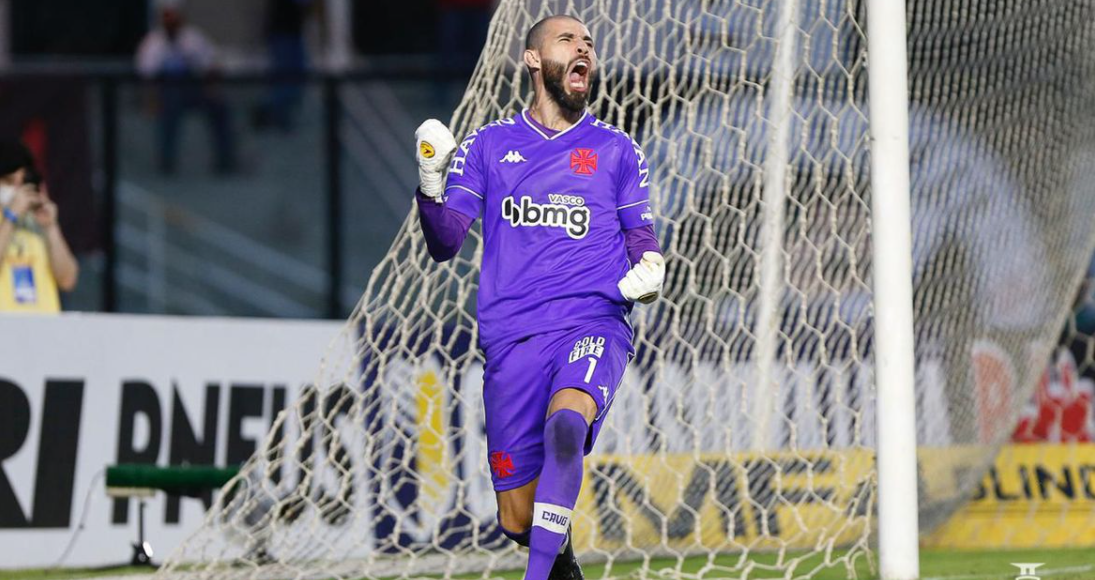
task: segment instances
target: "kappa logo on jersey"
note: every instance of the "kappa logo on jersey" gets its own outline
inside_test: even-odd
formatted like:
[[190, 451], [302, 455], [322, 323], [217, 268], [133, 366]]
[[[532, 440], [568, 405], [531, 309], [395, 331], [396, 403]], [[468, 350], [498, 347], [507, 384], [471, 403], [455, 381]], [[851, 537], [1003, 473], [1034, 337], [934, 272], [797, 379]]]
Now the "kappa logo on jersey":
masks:
[[[533, 202], [531, 197], [523, 195], [518, 203], [511, 195], [502, 201], [502, 217], [510, 222], [512, 227], [527, 226], [540, 226], [565, 228], [567, 235], [573, 239], [583, 239], [590, 230], [591, 213], [583, 198], [579, 196], [553, 194], [548, 197], [553, 203], [541, 204]], [[571, 204], [562, 202], [580, 200], [580, 203]]]
[[572, 363], [587, 356], [602, 357], [606, 341], [604, 337], [598, 336], [587, 336], [576, 342], [567, 362]]
[[510, 150], [498, 161], [501, 163], [522, 163], [527, 161], [527, 159], [523, 157], [519, 151], [514, 150]]
[[570, 166], [575, 175], [585, 175], [590, 176], [594, 174], [597, 169], [597, 161], [598, 157], [594, 150], [589, 148], [577, 148], [571, 153]]
[[490, 454], [489, 461], [491, 470], [497, 478], [502, 479], [512, 476], [515, 468], [511, 456], [507, 452], [501, 451], [497, 451]]

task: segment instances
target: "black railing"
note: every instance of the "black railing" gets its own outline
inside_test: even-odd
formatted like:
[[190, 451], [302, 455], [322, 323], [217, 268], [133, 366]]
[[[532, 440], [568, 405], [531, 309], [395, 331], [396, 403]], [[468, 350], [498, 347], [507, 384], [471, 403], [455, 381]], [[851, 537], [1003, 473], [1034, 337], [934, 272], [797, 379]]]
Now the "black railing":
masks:
[[22, 83], [47, 81], [62, 78], [66, 81], [79, 83], [100, 100], [98, 109], [99, 127], [93, 148], [100, 150], [91, 156], [98, 160], [95, 187], [101, 213], [99, 224], [99, 245], [103, 255], [99, 308], [107, 312], [121, 311], [119, 283], [119, 241], [117, 237], [119, 218], [118, 190], [121, 179], [122, 116], [121, 111], [124, 90], [142, 86], [199, 85], [213, 84], [218, 87], [266, 86], [281, 83], [296, 83], [302, 86], [321, 89], [322, 180], [324, 209], [322, 223], [325, 230], [322, 259], [327, 276], [324, 314], [334, 319], [343, 316], [347, 307], [341, 296], [345, 255], [344, 248], [343, 153], [340, 135], [343, 106], [340, 91], [348, 83], [385, 82], [408, 82], [449, 83], [466, 81], [470, 71], [439, 68], [431, 59], [397, 59], [376, 61], [350, 71], [336, 73], [316, 72], [305, 75], [285, 76], [270, 74], [264, 71], [239, 71], [203, 78], [150, 79], [141, 77], [128, 66], [46, 65], [21, 66], [0, 72], [0, 84], [17, 88]]

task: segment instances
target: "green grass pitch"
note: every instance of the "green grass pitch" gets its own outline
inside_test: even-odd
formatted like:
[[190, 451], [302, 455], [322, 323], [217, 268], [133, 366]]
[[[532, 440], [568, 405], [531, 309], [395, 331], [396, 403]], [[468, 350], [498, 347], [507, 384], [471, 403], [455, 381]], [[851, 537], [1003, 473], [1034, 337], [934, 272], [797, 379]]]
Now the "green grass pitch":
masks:
[[[921, 580], [1014, 580], [1020, 571], [1011, 563], [1028, 562], [1044, 562], [1037, 570], [1039, 577], [1045, 580], [1095, 580], [1095, 547], [1066, 549], [1039, 549], [992, 551], [921, 550]], [[692, 579], [741, 578], [740, 573], [727, 572], [738, 560], [732, 556], [724, 556], [716, 559], [706, 574], [696, 574], [707, 565], [707, 558], [686, 559], [678, 572], [676, 559], [654, 559], [650, 564], [649, 578], [666, 579], [681, 576]], [[0, 570], [0, 580], [69, 580], [81, 578], [108, 577], [149, 574], [149, 569], [125, 567], [110, 569], [64, 569]], [[614, 563], [607, 575], [603, 564], [593, 564], [584, 567], [587, 579], [638, 579], [639, 562]], [[846, 580], [849, 576], [841, 567], [821, 570], [810, 580]], [[872, 580], [877, 578], [877, 568], [873, 569], [863, 557], [857, 561], [857, 579]], [[747, 577], [754, 580], [785, 578], [781, 573], [756, 570]], [[795, 579], [800, 577], [817, 564], [807, 559], [799, 566]], [[518, 580], [523, 576], [520, 570], [500, 574], [504, 580]], [[774, 556], [758, 555], [753, 561], [765, 564], [774, 562]]]

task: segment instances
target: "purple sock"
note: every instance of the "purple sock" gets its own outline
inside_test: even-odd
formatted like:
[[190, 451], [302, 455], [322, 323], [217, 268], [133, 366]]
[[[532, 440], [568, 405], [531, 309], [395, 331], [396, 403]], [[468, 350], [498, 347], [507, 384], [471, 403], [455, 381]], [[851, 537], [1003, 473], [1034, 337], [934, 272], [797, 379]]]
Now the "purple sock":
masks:
[[544, 463], [534, 497], [534, 506], [529, 559], [525, 580], [546, 580], [566, 537], [572, 512], [580, 490], [583, 473], [583, 453], [588, 427], [584, 417], [576, 411], [565, 409], [554, 413], [545, 423], [545, 454]]

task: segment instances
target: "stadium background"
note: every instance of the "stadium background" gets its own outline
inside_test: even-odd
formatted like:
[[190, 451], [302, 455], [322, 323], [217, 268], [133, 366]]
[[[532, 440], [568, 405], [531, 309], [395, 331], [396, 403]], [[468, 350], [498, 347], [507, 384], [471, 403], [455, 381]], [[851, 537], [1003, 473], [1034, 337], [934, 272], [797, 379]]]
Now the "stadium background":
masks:
[[[474, 61], [451, 56], [454, 45], [475, 59], [482, 41], [473, 33], [448, 41], [442, 32], [455, 12], [474, 21], [475, 2], [413, 0], [396, 3], [329, 1], [304, 26], [310, 65], [302, 77], [271, 73], [264, 31], [267, 3], [261, 0], [222, 2], [191, 0], [182, 5], [190, 23], [204, 30], [220, 49], [221, 65], [215, 85], [228, 107], [238, 150], [238, 166], [226, 176], [212, 171], [206, 124], [199, 113], [187, 115], [176, 172], [164, 176], [157, 166], [155, 100], [130, 64], [138, 42], [158, 17], [158, 4], [144, 1], [10, 0], [0, 3], [0, 62], [0, 133], [21, 136], [38, 154], [61, 210], [62, 225], [84, 268], [78, 290], [64, 297], [65, 310], [113, 313], [343, 319], [360, 294], [370, 271], [387, 250], [410, 206], [416, 171], [407, 144], [419, 120], [429, 117], [448, 118], [459, 100]], [[925, 542], [926, 546], [989, 547], [1091, 546], [1095, 482], [1093, 398], [1095, 394], [1095, 303], [1090, 282], [1076, 290], [1076, 316], [1062, 332], [1061, 346], [1015, 432], [1015, 444], [1005, 449], [974, 501]], [[43, 428], [0, 442], [11, 454], [4, 471], [22, 504], [23, 522], [7, 510], [0, 534], [26, 534], [20, 527], [56, 529], [66, 540], [76, 521], [89, 477], [76, 478], [68, 493], [72, 515], [34, 522], [28, 488], [36, 488]], [[210, 426], [206, 378], [198, 375], [170, 386], [153, 384], [166, 415], [172, 395], [189, 424], [181, 432], [201, 448], [199, 421]], [[46, 421], [48, 381], [43, 376], [19, 377], [28, 342], [10, 341], [0, 377], [26, 395], [29, 415]], [[260, 127], [252, 113], [274, 86], [298, 82], [304, 92], [291, 127]], [[71, 330], [32, 328], [26, 336], [41, 332], [52, 365], [69, 352], [56, 337]], [[212, 457], [228, 463], [247, 446], [229, 450], [229, 430], [216, 427], [224, 436]], [[274, 378], [262, 388], [260, 417], [269, 418], [277, 388]], [[88, 319], [87, 338], [125, 319]], [[105, 423], [101, 438], [114, 452], [120, 423]], [[118, 517], [110, 523], [122, 538], [132, 535], [132, 519]], [[165, 527], [173, 522], [166, 503], [154, 505]], [[175, 335], [174, 322], [166, 319], [153, 336]], [[201, 502], [183, 498], [183, 509], [200, 515]], [[307, 370], [286, 372], [285, 380], [306, 380]], [[170, 463], [168, 447], [148, 458]], [[2, 409], [13, 422], [15, 404]], [[224, 384], [225, 401], [234, 387]]]
[[[367, 275], [383, 255], [411, 205], [416, 169], [399, 144], [425, 117], [451, 117], [484, 39], [489, 2], [415, 0], [385, 4], [373, 14], [354, 2], [313, 2], [314, 10], [303, 24], [309, 64], [299, 81], [303, 93], [291, 128], [255, 128], [254, 112], [274, 86], [270, 75], [294, 76], [297, 72], [273, 72], [266, 37], [268, 11], [276, 2], [249, 0], [231, 3], [191, 0], [180, 4], [189, 23], [205, 33], [218, 49], [216, 90], [226, 103], [237, 152], [236, 172], [221, 176], [211, 171], [209, 128], [199, 109], [184, 116], [176, 172], [161, 176], [157, 166], [155, 91], [133, 71], [133, 57], [143, 36], [159, 19], [157, 1], [89, 2], [51, 0], [44, 2], [5, 2], [5, 64], [0, 133], [21, 134], [43, 158], [54, 197], [60, 202], [62, 225], [84, 268], [79, 290], [64, 299], [67, 310], [344, 318], [361, 293]], [[339, 285], [338, 305], [332, 299], [331, 283]], [[456, 32], [441, 40], [448, 21]], [[161, 241], [148, 247], [149, 236]]]

